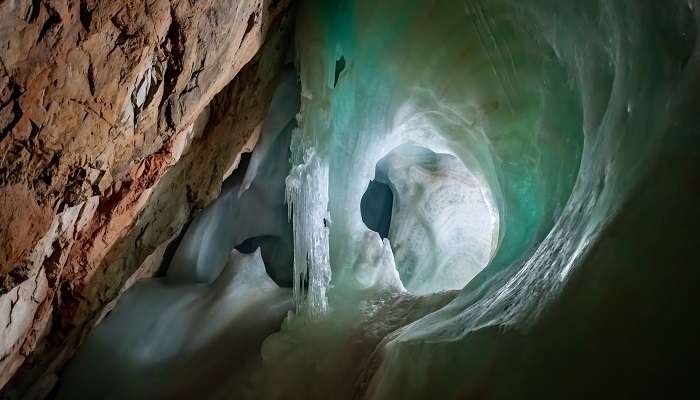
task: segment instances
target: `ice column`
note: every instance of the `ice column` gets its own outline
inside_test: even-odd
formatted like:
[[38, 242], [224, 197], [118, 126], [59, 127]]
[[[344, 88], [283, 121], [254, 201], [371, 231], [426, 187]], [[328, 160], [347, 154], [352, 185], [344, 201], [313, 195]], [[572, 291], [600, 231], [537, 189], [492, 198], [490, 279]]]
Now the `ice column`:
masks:
[[303, 150], [303, 162], [294, 166], [286, 180], [286, 199], [289, 206], [289, 216], [293, 224], [294, 254], [294, 281], [293, 294], [297, 312], [302, 313], [308, 318], [315, 319], [324, 314], [328, 307], [326, 292], [331, 280], [331, 273], [329, 261], [329, 250], [328, 181], [329, 177], [327, 160], [316, 152], [315, 148], [309, 147]]

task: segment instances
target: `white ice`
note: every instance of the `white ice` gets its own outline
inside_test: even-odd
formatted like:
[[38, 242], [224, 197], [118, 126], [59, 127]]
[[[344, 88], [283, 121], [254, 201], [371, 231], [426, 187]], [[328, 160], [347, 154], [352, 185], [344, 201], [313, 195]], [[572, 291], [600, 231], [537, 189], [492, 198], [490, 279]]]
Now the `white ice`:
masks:
[[424, 294], [462, 288], [489, 263], [498, 239], [498, 216], [491, 205], [492, 201], [479, 180], [470, 173], [461, 161], [452, 155], [436, 153], [422, 147], [411, 145], [401, 145], [378, 163], [378, 180], [389, 185], [394, 195], [394, 202], [389, 237], [394, 253], [394, 258], [404, 286], [412, 294]]
[[65, 373], [58, 399], [92, 398], [111, 399], [189, 398], [196, 396], [211, 398], [225, 397], [227, 385], [221, 383], [228, 381], [234, 384], [234, 379], [260, 363], [259, 349], [264, 338], [276, 330], [291, 306], [290, 290], [278, 287], [267, 275], [259, 250], [252, 254], [242, 254], [234, 250], [222, 272], [213, 283], [172, 285], [163, 280], [150, 280], [137, 284], [126, 293], [117, 307], [88, 338]]

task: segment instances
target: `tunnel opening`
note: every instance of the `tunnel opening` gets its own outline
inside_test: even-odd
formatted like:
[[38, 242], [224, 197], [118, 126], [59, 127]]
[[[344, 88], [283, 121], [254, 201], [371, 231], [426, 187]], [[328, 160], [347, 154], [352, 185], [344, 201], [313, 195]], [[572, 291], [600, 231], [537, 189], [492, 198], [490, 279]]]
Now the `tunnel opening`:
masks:
[[341, 74], [344, 70], [346, 66], [346, 62], [344, 56], [341, 56], [336, 60], [335, 65], [334, 82], [333, 87], [335, 88], [337, 85]]
[[403, 144], [393, 149], [376, 163], [374, 180], [370, 181], [361, 201], [362, 220], [369, 229], [388, 239], [392, 249], [400, 279], [406, 289], [413, 294], [421, 295], [462, 288], [488, 264], [495, 251], [498, 234], [498, 214], [489, 188], [454, 155], [434, 152], [429, 148], [413, 144]]
[[390, 226], [394, 195], [389, 186], [385, 183], [375, 180], [369, 182], [367, 189], [363, 195], [361, 201], [361, 214], [363, 222], [369, 229], [378, 233], [382, 239], [388, 238]]

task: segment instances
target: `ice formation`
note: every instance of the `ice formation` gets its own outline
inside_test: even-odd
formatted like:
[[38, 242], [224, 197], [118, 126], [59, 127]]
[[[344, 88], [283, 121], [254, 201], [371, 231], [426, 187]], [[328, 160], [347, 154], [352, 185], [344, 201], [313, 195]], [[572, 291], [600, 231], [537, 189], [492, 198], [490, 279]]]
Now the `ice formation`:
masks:
[[[697, 1], [675, 1], [643, 4], [633, 1], [436, 1], [317, 1], [304, 2], [296, 30], [302, 87], [303, 140], [328, 162], [328, 211], [331, 220], [329, 241], [332, 278], [329, 288], [327, 317], [336, 326], [357, 327], [343, 320], [374, 321], [401, 310], [398, 303], [415, 301], [389, 274], [366, 268], [371, 263], [386, 270], [407, 268], [398, 250], [413, 233], [422, 240], [431, 236], [408, 230], [404, 236], [383, 242], [362, 223], [361, 201], [379, 161], [395, 148], [408, 144], [455, 157], [492, 199], [478, 215], [497, 215], [498, 224], [478, 223], [496, 236], [495, 250], [489, 232], [479, 231], [481, 259], [491, 260], [448, 305], [415, 320], [381, 338], [359, 376], [338, 365], [348, 358], [342, 351], [328, 358], [302, 343], [311, 328], [288, 325], [265, 342], [278, 353], [268, 354], [269, 377], [279, 377], [272, 364], [287, 356], [289, 369], [305, 357], [326, 360], [327, 369], [304, 368], [313, 378], [296, 375], [289, 388], [327, 387], [316, 382], [352, 376], [354, 394], [334, 390], [334, 398], [455, 398], [485, 395], [495, 398], [568, 397], [567, 385], [544, 378], [549, 372], [573, 381], [555, 368], [543, 368], [526, 348], [547, 352], [548, 341], [528, 332], [534, 325], [547, 327], [543, 314], [554, 308], [585, 309], [596, 301], [584, 300], [562, 306], [561, 297], [575, 275], [592, 288], [592, 293], [617, 291], [580, 271], [621, 271], [611, 260], [594, 265], [589, 252], [605, 248], [601, 241], [611, 224], [626, 230], [619, 216], [624, 204], [653, 205], [632, 195], [638, 186], [659, 187], [653, 168], [660, 153], [674, 154], [677, 143], [687, 142], [695, 124], [682, 113], [693, 100], [692, 68], [697, 68]], [[416, 217], [392, 214], [390, 231]], [[560, 311], [561, 320], [573, 325], [577, 314]], [[549, 327], [548, 338], [565, 342], [566, 336]], [[467, 208], [448, 221], [458, 230]], [[322, 398], [323, 391], [306, 390], [310, 398]], [[517, 373], [507, 368], [517, 361], [524, 369]], [[394, 190], [400, 204], [407, 191]], [[592, 370], [600, 365], [580, 356]], [[492, 371], [498, 378], [484, 379], [484, 371]], [[514, 387], [523, 388], [528, 395], [509, 392]], [[420, 260], [436, 255], [437, 245]], [[606, 238], [622, 247], [613, 233]], [[675, 120], [686, 122], [676, 130]], [[489, 362], [499, 359], [498, 370]], [[632, 263], [649, 263], [640, 257]]]
[[263, 257], [267, 259], [270, 274], [280, 282], [288, 284], [292, 279], [284, 254], [292, 252], [291, 228], [286, 222], [287, 208], [284, 195], [284, 179], [289, 169], [289, 145], [299, 101], [296, 75], [293, 69], [288, 69], [283, 74], [273, 97], [268, 118], [264, 121], [260, 142], [251, 156], [244, 177], [232, 176], [224, 185], [221, 196], [197, 218], [186, 232], [168, 269], [168, 280], [210, 283], [220, 274], [231, 249], [250, 239], [262, 244]]
[[326, 293], [331, 277], [328, 251], [329, 247], [328, 228], [330, 221], [327, 210], [328, 202], [328, 165], [325, 159], [317, 155], [314, 148], [304, 148], [303, 163], [294, 166], [286, 180], [286, 197], [289, 208], [289, 217], [293, 221], [294, 237], [294, 260], [293, 264], [294, 278], [294, 297], [298, 310], [313, 318], [326, 312], [328, 305]]
[[226, 265], [213, 283], [173, 284], [160, 278], [137, 284], [121, 299], [119, 304], [85, 343], [64, 376], [65, 382], [59, 390], [58, 399], [117, 399], [186, 398], [195, 393], [207, 398], [227, 398], [231, 385], [241, 384], [231, 377], [240, 376], [260, 363], [259, 348], [263, 339], [279, 328], [280, 322], [292, 305], [289, 289], [280, 288], [268, 276], [259, 250], [251, 254], [242, 254], [234, 250]]
[[461, 289], [488, 264], [497, 244], [498, 234], [498, 215], [488, 189], [464, 167], [456, 157], [446, 154], [437, 154], [427, 149], [411, 145], [402, 145], [391, 152], [378, 163], [378, 181], [388, 184], [394, 193], [394, 203], [388, 239], [393, 245], [393, 252], [403, 284], [411, 293], [422, 294]]

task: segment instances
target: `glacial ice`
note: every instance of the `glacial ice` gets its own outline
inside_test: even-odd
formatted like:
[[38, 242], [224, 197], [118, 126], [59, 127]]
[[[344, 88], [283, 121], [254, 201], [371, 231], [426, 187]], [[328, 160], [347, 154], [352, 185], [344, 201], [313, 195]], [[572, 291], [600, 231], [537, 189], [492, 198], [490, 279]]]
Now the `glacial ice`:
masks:
[[[654, 321], [633, 304], [640, 297], [649, 305], [657, 298], [672, 299], [653, 279], [641, 278], [631, 266], [642, 265], [651, 277], [672, 266], [652, 255], [653, 237], [677, 237], [669, 249], [688, 240], [673, 228], [654, 234], [646, 225], [646, 216], [629, 211], [639, 207], [654, 216], [666, 190], [684, 191], [677, 178], [657, 171], [674, 168], [675, 162], [658, 163], [660, 153], [674, 160], [681, 143], [697, 143], [697, 120], [684, 114], [697, 97], [697, 54], [698, 1], [667, 2], [538, 0], [527, 2], [509, 0], [412, 2], [355, 0], [329, 2], [318, 0], [302, 3], [296, 30], [302, 82], [302, 142], [328, 161], [329, 256], [332, 275], [325, 318], [313, 325], [288, 324], [265, 342], [278, 352], [266, 356], [268, 383], [280, 377], [274, 364], [285, 358], [288, 372], [301, 364], [309, 379], [298, 373], [286, 383], [316, 399], [332, 393], [334, 398], [591, 398], [585, 393], [603, 393], [609, 387], [625, 398], [633, 382], [642, 382], [659, 367], [643, 355], [648, 351], [676, 367], [657, 328], [640, 325], [634, 334], [653, 340], [660, 349], [649, 350], [640, 338], [631, 347], [622, 320]], [[455, 157], [490, 200], [456, 214], [442, 229], [474, 228], [477, 236], [469, 239], [487, 265], [471, 279], [447, 305], [392, 330], [378, 342], [358, 374], [342, 365], [352, 359], [335, 343], [326, 344], [309, 330], [338, 338], [359, 325], [344, 321], [390, 322], [391, 309], [401, 312], [396, 303], [414, 303], [425, 297], [405, 293], [388, 272], [395, 265], [409, 293], [412, 288], [401, 246], [415, 248], [419, 264], [440, 255], [438, 249], [455, 237], [442, 238], [427, 252], [414, 243], [432, 237], [409, 228], [397, 239], [395, 231], [420, 215], [393, 210], [387, 244], [362, 223], [362, 198], [377, 169], [377, 163], [402, 144], [416, 146]], [[627, 357], [635, 359], [634, 373], [621, 377], [612, 365], [624, 370]], [[566, 356], [570, 340], [577, 344], [577, 365], [572, 365]], [[640, 187], [660, 193], [653, 199], [636, 197]], [[473, 212], [484, 218], [471, 226], [460, 216]], [[394, 189], [394, 208], [411, 192]], [[615, 353], [616, 346], [627, 349], [619, 358], [605, 359], [604, 352]], [[599, 302], [626, 314], [595, 308]], [[354, 381], [347, 392], [339, 376]], [[410, 168], [398, 169], [396, 176], [411, 174]], [[628, 300], [617, 297], [621, 290], [634, 297]], [[314, 359], [326, 368], [318, 368], [304, 358]], [[605, 377], [616, 376], [621, 380], [613, 385]], [[498, 224], [488, 223], [487, 216], [497, 216]], [[599, 276], [614, 277], [610, 282], [597, 280]], [[406, 202], [415, 209], [418, 198]], [[587, 390], [571, 392], [578, 384]], [[384, 249], [391, 245], [393, 260]], [[556, 342], [557, 354], [548, 350]], [[665, 255], [678, 258], [670, 249]]]
[[185, 398], [195, 393], [207, 398], [225, 398], [228, 394], [227, 386], [220, 384], [243, 374], [260, 363], [259, 348], [264, 338], [279, 328], [279, 324], [292, 305], [289, 289], [280, 288], [267, 276], [259, 249], [251, 254], [242, 254], [234, 249], [219, 276], [211, 283], [172, 284], [162, 279], [155, 279], [136, 284], [120, 300], [119, 304], [88, 338], [64, 375], [64, 382], [58, 395], [60, 399], [98, 398], [112, 399]]
[[249, 162], [240, 190], [239, 195], [240, 195], [249, 189], [252, 183], [257, 177], [261, 164], [267, 160], [268, 162], [277, 156], [282, 163], [285, 157], [280, 157], [275, 154], [270, 154], [274, 149], [279, 136], [285, 132], [285, 128], [296, 115], [299, 109], [299, 104], [300, 98], [296, 71], [290, 67], [286, 67], [281, 76], [275, 91], [271, 100], [270, 111], [266, 116], [263, 125], [260, 140], [257, 144]]
[[313, 147], [304, 148], [303, 162], [294, 166], [286, 179], [286, 197], [289, 208], [289, 216], [293, 223], [294, 237], [294, 260], [293, 264], [294, 278], [293, 292], [298, 311], [303, 311], [305, 315], [314, 318], [326, 312], [328, 307], [326, 292], [331, 280], [331, 274], [328, 251], [329, 247], [328, 228], [330, 221], [327, 210], [328, 200], [328, 165], [325, 159], [317, 155]]
[[400, 292], [406, 291], [395, 262], [394, 255], [388, 239], [382, 239], [377, 232], [370, 231], [365, 234], [361, 248], [361, 251], [356, 260], [353, 269], [354, 274], [360, 288], [367, 290], [375, 290], [380, 291], [390, 289]]
[[[292, 252], [291, 228], [286, 222], [287, 208], [284, 195], [284, 179], [289, 169], [289, 145], [299, 101], [296, 74], [292, 68], [282, 73], [261, 132], [260, 142], [251, 156], [244, 177], [234, 176], [227, 180], [218, 199], [198, 216], [187, 230], [168, 268], [167, 280], [210, 283], [219, 276], [231, 249], [249, 239], [258, 239], [262, 244], [263, 257], [267, 259], [269, 273], [280, 283], [289, 284], [292, 279], [284, 254]], [[289, 92], [297, 92], [296, 97]]]

